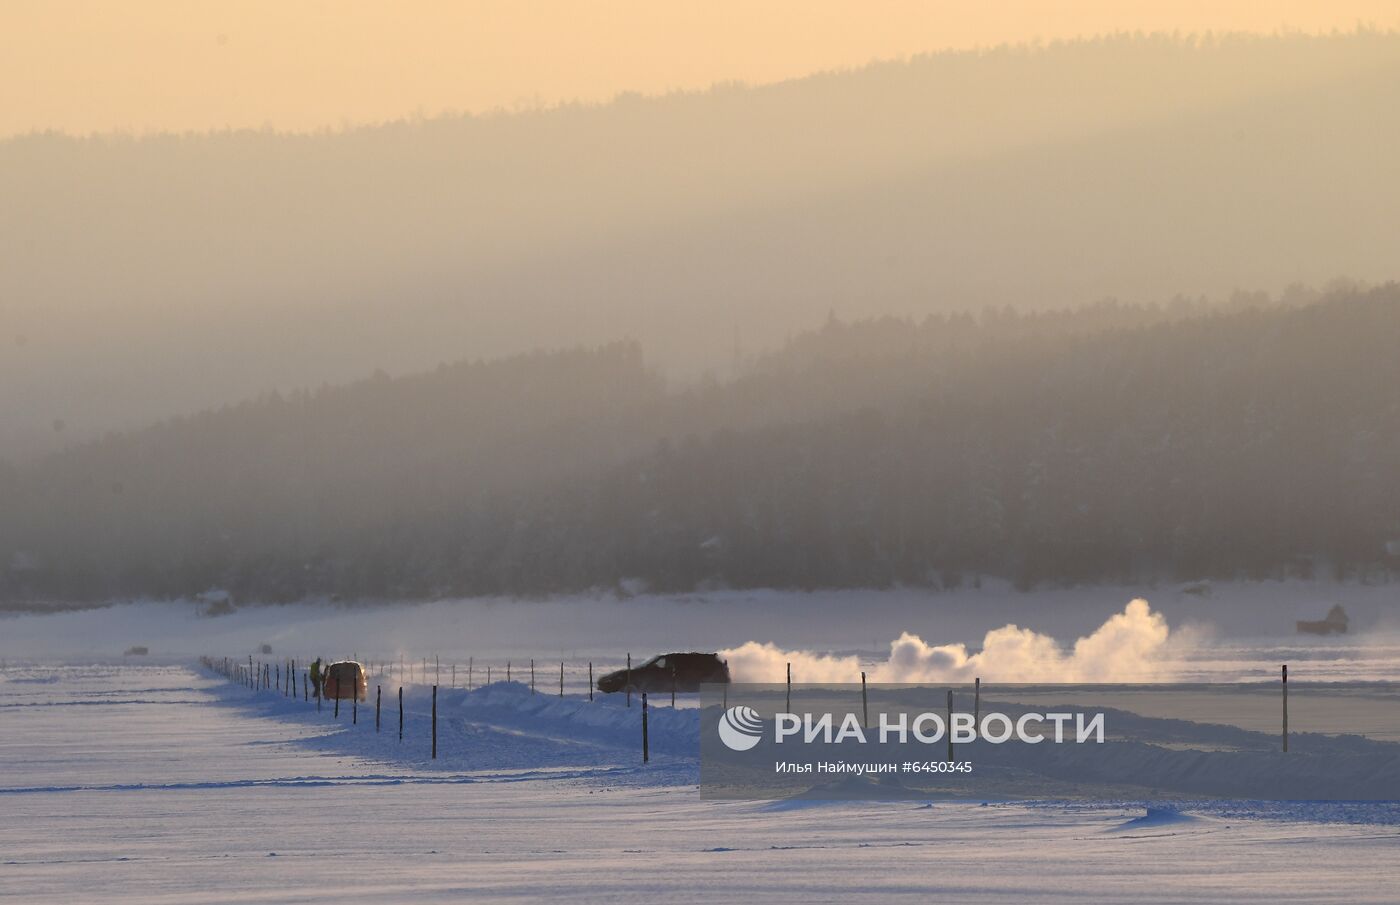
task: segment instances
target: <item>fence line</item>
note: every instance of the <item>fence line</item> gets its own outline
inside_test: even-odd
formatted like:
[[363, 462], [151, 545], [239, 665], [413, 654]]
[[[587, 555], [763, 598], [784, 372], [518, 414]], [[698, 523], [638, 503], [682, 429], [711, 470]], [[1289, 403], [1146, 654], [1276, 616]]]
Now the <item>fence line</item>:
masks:
[[[259, 661], [249, 654], [246, 665], [241, 660], [228, 657], [200, 657], [204, 667], [255, 691], [272, 691], [294, 701], [297, 697], [295, 686], [298, 658], [275, 662]], [[410, 684], [415, 676], [428, 677], [428, 658], [407, 662], [401, 653], [396, 669], [392, 660], [371, 661], [365, 676], [376, 675], [375, 732], [380, 730], [383, 679], [398, 679], [399, 741], [405, 737], [404, 679]], [[1283, 752], [1289, 751], [1288, 668], [1283, 664], [1281, 671], [1282, 721], [1281, 745]], [[431, 715], [429, 729], [431, 758], [436, 760], [438, 749], [437, 703], [439, 684], [430, 685], [431, 697]], [[642, 762], [649, 762], [649, 694], [641, 692]], [[302, 675], [302, 702], [309, 703], [309, 694], [314, 693], [318, 712], [322, 709], [323, 691], [321, 684], [312, 682], [308, 669]], [[976, 727], [981, 709], [981, 677], [975, 677], [973, 683], [972, 717]], [[631, 696], [633, 689], [631, 655], [626, 656], [624, 692], [627, 707], [631, 707]], [[866, 673], [860, 673], [862, 724], [869, 727]], [[786, 708], [791, 713], [794, 689], [791, 663], [786, 666]], [[566, 697], [568, 683], [568, 660], [560, 660], [559, 697]], [[588, 701], [594, 701], [594, 663], [586, 662], [587, 685], [585, 689]], [[351, 726], [357, 725], [360, 689], [357, 681], [351, 697]], [[950, 726], [955, 706], [953, 689], [949, 687], [946, 697], [947, 719]], [[474, 692], [474, 657], [468, 659], [468, 689]], [[537, 694], [534, 658], [530, 662], [530, 691]], [[674, 669], [671, 674], [671, 703], [676, 706], [677, 678]], [[337, 686], [333, 717], [338, 720], [342, 690]], [[948, 734], [947, 759], [954, 759], [952, 733]], [[433, 657], [434, 678], [441, 673], [440, 656]], [[506, 659], [507, 681], [511, 681], [513, 660]], [[487, 682], [491, 684], [493, 664], [487, 662]], [[449, 664], [455, 687], [455, 661]], [[727, 686], [722, 703], [727, 708]], [[577, 668], [581, 676], [584, 667], [581, 663]]]
[[[246, 664], [236, 658], [203, 656], [199, 660], [204, 667], [255, 692], [272, 691], [288, 699], [309, 705], [314, 696], [317, 712], [322, 711], [324, 702], [325, 667], [336, 661], [326, 658], [304, 659], [296, 657], [264, 661], [249, 655]], [[404, 741], [406, 720], [404, 689], [419, 683], [414, 680], [428, 678], [429, 660], [425, 657], [409, 660], [401, 653], [396, 664], [392, 658], [367, 657], [362, 663], [354, 653], [355, 662], [361, 662], [366, 685], [372, 676], [375, 680], [375, 733], [382, 729], [382, 693], [385, 678], [397, 681], [399, 741]], [[438, 724], [437, 703], [439, 684], [430, 685], [429, 759], [438, 759]], [[580, 681], [586, 672], [586, 686], [578, 690], [578, 700], [595, 701], [595, 663], [589, 660], [574, 667]], [[649, 712], [651, 705], [647, 694], [642, 692], [642, 763], [649, 763]], [[629, 708], [633, 690], [631, 657], [629, 652], [617, 671], [626, 673], [623, 692]], [[569, 693], [569, 660], [560, 660], [559, 697], [564, 699]], [[351, 726], [358, 726], [358, 707], [361, 691], [356, 681], [351, 694]], [[467, 658], [467, 691], [477, 691], [474, 680], [475, 658], [473, 654]], [[339, 684], [332, 699], [332, 718], [338, 721], [343, 691]], [[535, 663], [533, 657], [530, 661], [530, 691], [537, 694]], [[312, 681], [311, 667], [298, 668], [299, 663], [319, 664], [319, 681]], [[676, 707], [676, 673], [671, 673], [671, 706]], [[441, 675], [441, 659], [435, 654], [432, 662], [434, 679]], [[507, 681], [513, 681], [513, 659], [505, 659]], [[448, 664], [455, 691], [457, 664], [455, 660]], [[494, 664], [487, 660], [487, 685], [492, 684]]]

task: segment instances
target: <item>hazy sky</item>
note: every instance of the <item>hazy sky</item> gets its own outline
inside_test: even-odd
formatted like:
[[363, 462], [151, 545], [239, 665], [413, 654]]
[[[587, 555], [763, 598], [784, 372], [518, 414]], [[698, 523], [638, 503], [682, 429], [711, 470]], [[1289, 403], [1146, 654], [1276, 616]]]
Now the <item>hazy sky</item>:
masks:
[[790, 0], [505, 0], [498, 2], [407, 0], [391, 3], [267, 0], [133, 0], [123, 3], [70, 0], [6, 0], [0, 7], [0, 136], [52, 128], [71, 132], [173, 130], [269, 126], [284, 130], [302, 130], [450, 111], [478, 111], [571, 100], [602, 100], [626, 90], [654, 93], [733, 80], [764, 82], [927, 51], [1061, 38], [1115, 31], [1304, 30], [1353, 29], [1359, 22], [1385, 28], [1400, 27], [1400, 12], [1392, 0], [1277, 0], [1133, 0], [1020, 0], [957, 2]]

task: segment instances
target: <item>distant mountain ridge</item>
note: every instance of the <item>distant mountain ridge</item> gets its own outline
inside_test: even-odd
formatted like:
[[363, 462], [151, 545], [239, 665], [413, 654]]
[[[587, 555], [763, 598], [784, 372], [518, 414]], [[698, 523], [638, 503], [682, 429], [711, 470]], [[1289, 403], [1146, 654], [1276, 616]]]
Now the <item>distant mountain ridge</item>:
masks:
[[820, 324], [831, 308], [847, 320], [1010, 306], [1042, 310], [1108, 297], [1140, 302], [1350, 277], [1374, 283], [1393, 278], [1400, 187], [1391, 170], [1400, 153], [1400, 36], [1364, 31], [1332, 36], [1183, 38], [1124, 36], [1030, 48], [941, 54], [794, 81], [501, 116], [448, 118], [306, 136], [253, 132], [78, 139], [44, 134], [0, 142], [0, 346], [0, 458], [22, 459], [114, 430], [272, 390], [351, 380], [379, 368], [401, 375], [447, 362], [636, 337], [658, 370], [685, 379], [726, 371], [737, 343], [746, 355], [777, 347], [791, 331]]

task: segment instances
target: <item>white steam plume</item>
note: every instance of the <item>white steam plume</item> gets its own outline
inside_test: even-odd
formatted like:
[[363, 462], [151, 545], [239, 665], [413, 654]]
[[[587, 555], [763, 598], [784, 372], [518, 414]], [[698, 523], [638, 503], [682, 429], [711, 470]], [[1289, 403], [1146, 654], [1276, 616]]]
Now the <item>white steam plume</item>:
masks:
[[[1088, 636], [1079, 638], [1068, 652], [1053, 638], [1012, 624], [987, 632], [980, 651], [972, 654], [963, 643], [932, 646], [908, 631], [892, 642], [888, 659], [867, 670], [870, 681], [900, 683], [971, 681], [975, 677], [1004, 683], [1149, 681], [1163, 677], [1169, 629], [1163, 616], [1153, 612], [1147, 600], [1135, 599]], [[732, 679], [741, 682], [784, 682], [788, 662], [792, 664], [794, 682], [858, 682], [862, 666], [856, 656], [836, 656], [804, 651], [785, 651], [770, 643], [749, 642], [720, 653], [728, 662]]]

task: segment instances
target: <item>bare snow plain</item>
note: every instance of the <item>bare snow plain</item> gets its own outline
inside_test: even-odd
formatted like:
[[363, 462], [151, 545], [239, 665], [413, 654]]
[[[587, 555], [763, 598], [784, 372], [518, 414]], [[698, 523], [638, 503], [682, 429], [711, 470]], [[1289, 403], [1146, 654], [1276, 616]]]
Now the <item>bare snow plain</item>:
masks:
[[[907, 600], [875, 600], [860, 619], [793, 619], [802, 604], [846, 613], [845, 599], [792, 595], [743, 624], [742, 614], [769, 600], [721, 599], [727, 624], [692, 599], [651, 611], [637, 601], [535, 603], [510, 616], [504, 601], [472, 608], [433, 603], [413, 612], [329, 607], [254, 607], [220, 619], [200, 619], [187, 606], [150, 604], [0, 621], [0, 900], [19, 902], [421, 902], [577, 900], [619, 902], [831, 901], [1078, 902], [1394, 902], [1400, 899], [1400, 807], [1238, 802], [1179, 811], [1135, 800], [1074, 803], [711, 801], [699, 797], [695, 710], [661, 705], [650, 710], [652, 761], [640, 764], [637, 708], [616, 697], [588, 702], [582, 664], [615, 665], [621, 648], [661, 650], [776, 640], [820, 650], [872, 650], [879, 642], [841, 646], [837, 639], [862, 629], [893, 635], [910, 611]], [[1210, 614], [1232, 590], [1160, 600], [1173, 625], [1202, 624], [1198, 648], [1181, 655], [1194, 676], [1265, 677], [1282, 656], [1317, 676], [1392, 679], [1400, 660], [1387, 626], [1394, 589], [1377, 588], [1346, 604], [1365, 632], [1345, 639], [1303, 641], [1280, 628], [1346, 591], [1303, 589], [1249, 615], [1237, 607], [1212, 631]], [[198, 666], [194, 654], [232, 653], [268, 641], [281, 656], [352, 653], [388, 664], [370, 678], [370, 702], [338, 714], [277, 690], [254, 691]], [[1105, 592], [1100, 604], [1052, 616], [1054, 602], [989, 593], [980, 609], [959, 597], [945, 622], [937, 600], [916, 612], [926, 636], [975, 642], [977, 632], [1012, 619], [1048, 631], [1088, 631], [1129, 596]], [[430, 680], [448, 676], [421, 662], [437, 650], [443, 667], [538, 652], [536, 694], [516, 658], [507, 684], [495, 664], [490, 687], [439, 689], [439, 758], [430, 757]], [[393, 665], [406, 648], [420, 670], [411, 681]], [[397, 688], [405, 680], [405, 739], [398, 738]], [[122, 658], [118, 647], [148, 643], [150, 656]], [[380, 726], [374, 722], [375, 685], [385, 686]], [[558, 697], [558, 661], [567, 661], [566, 695]]]

